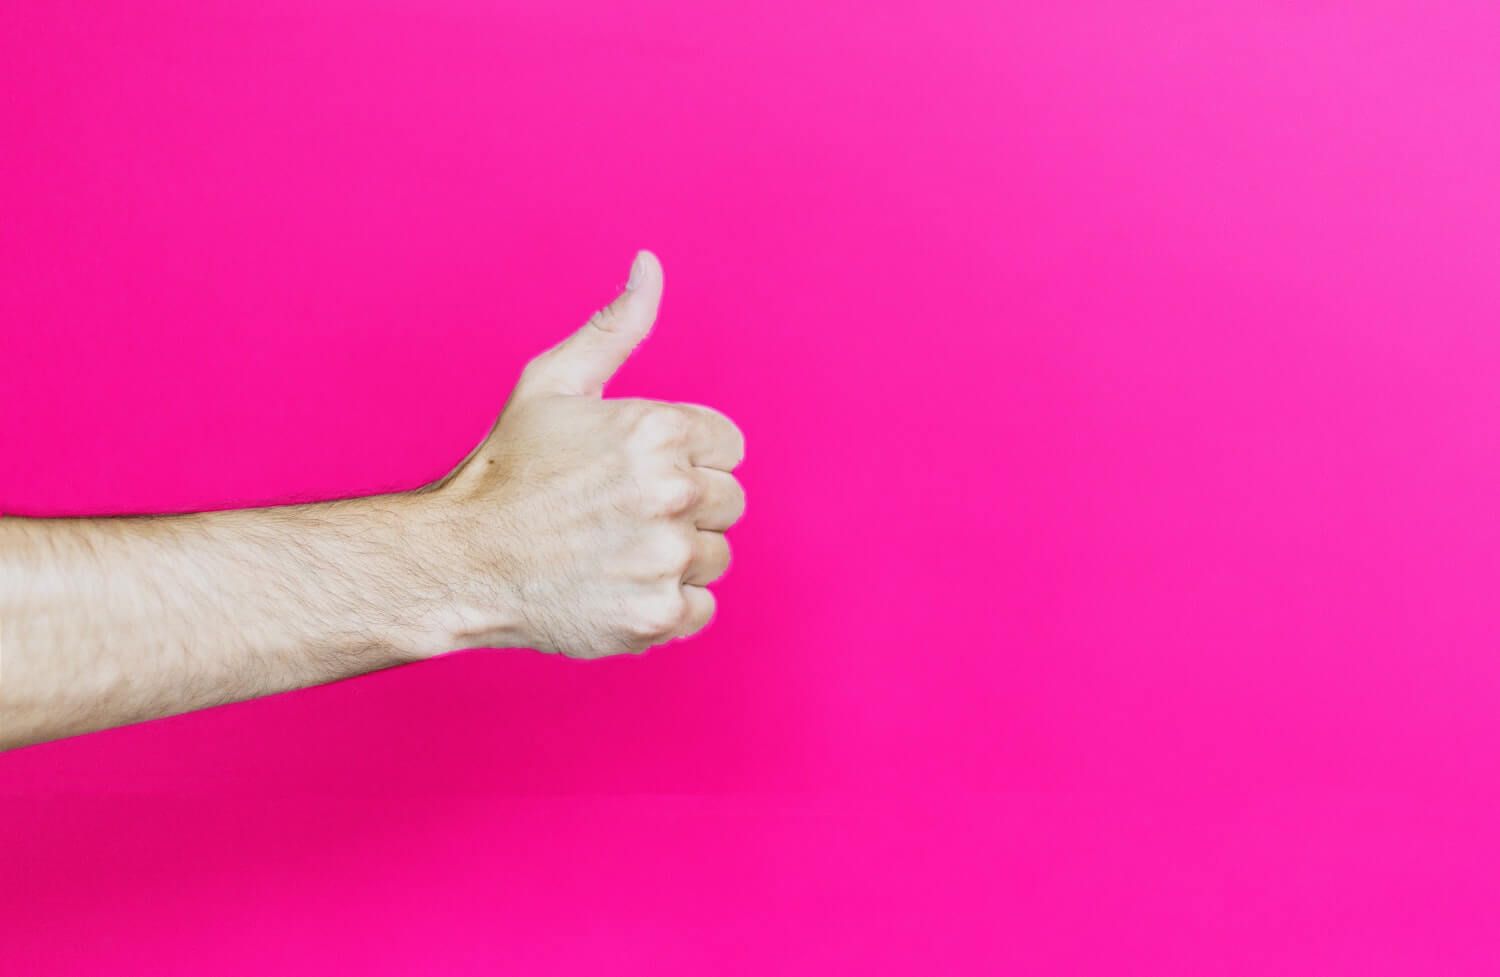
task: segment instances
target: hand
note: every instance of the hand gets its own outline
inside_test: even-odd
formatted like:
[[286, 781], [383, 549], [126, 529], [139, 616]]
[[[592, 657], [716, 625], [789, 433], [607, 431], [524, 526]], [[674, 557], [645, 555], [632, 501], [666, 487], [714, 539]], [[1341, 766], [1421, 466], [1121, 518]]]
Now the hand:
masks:
[[525, 646], [584, 659], [635, 651], [702, 630], [714, 613], [715, 601], [706, 586], [726, 572], [731, 556], [724, 532], [741, 517], [744, 493], [731, 472], [743, 459], [743, 436], [727, 417], [706, 407], [633, 399], [602, 400], [602, 387], [648, 333], [654, 321], [663, 285], [657, 258], [644, 250], [636, 257], [625, 291], [572, 336], [529, 362], [489, 436], [451, 474], [418, 494], [425, 518], [443, 544], [443, 589], [454, 593], [449, 608], [452, 646]]

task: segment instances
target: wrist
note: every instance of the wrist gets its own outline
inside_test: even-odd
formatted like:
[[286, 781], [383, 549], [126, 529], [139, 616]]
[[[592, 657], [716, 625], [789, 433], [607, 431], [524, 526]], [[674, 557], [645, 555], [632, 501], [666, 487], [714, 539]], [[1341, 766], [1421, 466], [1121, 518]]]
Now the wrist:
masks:
[[413, 660], [421, 660], [455, 650], [480, 647], [524, 647], [530, 645], [518, 582], [515, 534], [505, 521], [504, 504], [493, 497], [471, 503], [455, 488], [433, 487], [373, 501], [374, 517], [390, 525], [381, 535], [391, 541], [397, 566], [393, 578], [401, 581], [407, 610], [392, 619], [392, 640]]

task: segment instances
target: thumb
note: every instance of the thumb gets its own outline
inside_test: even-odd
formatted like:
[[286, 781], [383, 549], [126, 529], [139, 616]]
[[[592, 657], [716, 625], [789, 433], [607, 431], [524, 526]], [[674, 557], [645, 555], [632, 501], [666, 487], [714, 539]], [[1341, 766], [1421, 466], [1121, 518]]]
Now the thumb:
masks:
[[663, 286], [661, 264], [651, 252], [642, 249], [635, 257], [625, 289], [614, 301], [593, 315], [581, 329], [531, 362], [521, 382], [528, 392], [600, 396], [603, 387], [648, 333], [656, 317]]

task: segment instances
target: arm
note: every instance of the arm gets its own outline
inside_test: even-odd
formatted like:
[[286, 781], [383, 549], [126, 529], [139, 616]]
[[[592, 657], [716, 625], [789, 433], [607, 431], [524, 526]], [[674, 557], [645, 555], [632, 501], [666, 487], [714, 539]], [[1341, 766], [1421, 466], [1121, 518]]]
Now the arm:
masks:
[[411, 660], [435, 636], [421, 618], [430, 599], [415, 590], [416, 560], [397, 542], [411, 524], [399, 496], [316, 505], [174, 516], [63, 520], [0, 519], [0, 748], [67, 735], [330, 681]]
[[693, 405], [601, 398], [603, 385], [650, 329], [661, 292], [660, 267], [643, 252], [625, 293], [575, 334], [529, 363], [489, 436], [443, 480], [412, 492], [308, 505], [180, 515], [73, 519], [0, 519], [0, 749], [336, 680], [466, 647], [529, 647], [584, 658], [644, 649], [701, 630], [714, 612], [707, 584], [725, 572], [729, 554], [724, 532], [743, 512], [743, 493], [730, 472], [743, 456], [743, 438], [722, 414]]

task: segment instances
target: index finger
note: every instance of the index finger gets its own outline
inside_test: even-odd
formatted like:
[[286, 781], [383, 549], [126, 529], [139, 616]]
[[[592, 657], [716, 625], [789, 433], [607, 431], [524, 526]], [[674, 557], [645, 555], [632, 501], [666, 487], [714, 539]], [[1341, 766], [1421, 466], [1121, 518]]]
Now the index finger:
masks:
[[685, 413], [690, 423], [688, 446], [691, 464], [700, 467], [731, 471], [743, 461], [746, 442], [741, 431], [727, 416], [716, 410], [700, 405], [683, 403], [676, 406]]

